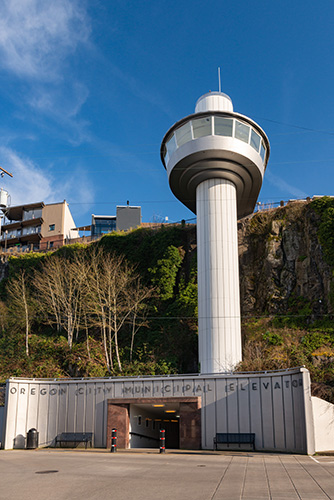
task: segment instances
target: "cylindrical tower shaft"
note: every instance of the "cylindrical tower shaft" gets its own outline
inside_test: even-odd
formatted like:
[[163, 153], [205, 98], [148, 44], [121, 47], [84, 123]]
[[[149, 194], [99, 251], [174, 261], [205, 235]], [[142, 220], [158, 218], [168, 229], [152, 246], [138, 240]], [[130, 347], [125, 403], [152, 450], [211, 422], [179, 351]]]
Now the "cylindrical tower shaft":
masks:
[[198, 279], [199, 358], [201, 373], [214, 373], [232, 370], [241, 359], [240, 309], [239, 286], [237, 223], [237, 204], [236, 187], [231, 181], [223, 179], [209, 179], [198, 185], [196, 192], [197, 232]]

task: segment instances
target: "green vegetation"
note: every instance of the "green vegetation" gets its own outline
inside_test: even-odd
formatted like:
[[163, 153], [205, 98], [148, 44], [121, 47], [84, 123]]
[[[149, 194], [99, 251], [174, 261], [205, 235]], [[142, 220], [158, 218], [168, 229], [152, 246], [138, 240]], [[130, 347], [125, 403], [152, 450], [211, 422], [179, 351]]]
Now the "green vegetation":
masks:
[[[9, 258], [9, 278], [0, 282], [0, 383], [12, 376], [43, 377], [131, 375], [197, 372], [197, 275], [195, 226], [180, 225], [171, 227], [162, 226], [159, 230], [140, 229], [127, 233], [113, 233], [104, 237], [96, 244], [67, 246], [48, 254], [31, 253]], [[314, 394], [334, 402], [334, 325], [331, 314], [316, 316], [315, 311], [319, 301], [300, 296], [294, 287], [285, 300], [280, 302], [274, 315], [254, 308], [254, 314], [263, 315], [258, 318], [245, 318], [243, 324], [243, 361], [237, 369], [245, 371], [277, 369], [305, 365], [311, 373]], [[283, 227], [293, 227], [293, 231], [303, 232], [301, 219], [313, 213], [317, 223], [318, 236], [327, 262], [334, 270], [334, 201], [328, 197], [305, 205], [295, 205], [255, 216], [251, 219], [248, 228], [250, 250], [260, 264], [267, 244], [279, 244], [285, 237]], [[251, 287], [256, 287], [260, 279], [271, 281], [273, 276], [256, 274], [252, 267]], [[295, 256], [295, 265], [304, 263], [309, 257], [305, 249]], [[268, 291], [267, 304], [277, 296]], [[328, 300], [334, 297], [333, 284]]]
[[312, 393], [334, 403], [334, 333], [333, 328], [325, 333], [321, 328], [320, 322], [316, 325], [311, 325], [307, 330], [300, 328], [284, 326], [277, 327], [275, 319], [264, 318], [258, 319], [250, 319], [243, 324], [244, 359], [238, 368], [241, 371], [272, 370], [304, 365], [310, 371], [312, 383]]
[[274, 326], [279, 327], [302, 328], [306, 328], [310, 323], [313, 309], [311, 304], [309, 300], [302, 296], [298, 296], [294, 293], [292, 293], [288, 300], [287, 307], [285, 313], [280, 315], [276, 315], [272, 320]]
[[323, 197], [316, 200], [311, 203], [311, 207], [320, 215], [320, 223], [318, 231], [319, 240], [322, 246], [325, 258], [329, 265], [334, 266], [334, 199], [329, 197]]
[[185, 227], [163, 227], [159, 230], [141, 229], [127, 233], [113, 233], [102, 238], [98, 244], [68, 246], [47, 254], [27, 254], [9, 259], [9, 278], [1, 282], [0, 287], [0, 383], [10, 376], [49, 377], [157, 374], [197, 371], [197, 322], [195, 316], [197, 306], [196, 263], [195, 251], [189, 250], [194, 241], [194, 227]]

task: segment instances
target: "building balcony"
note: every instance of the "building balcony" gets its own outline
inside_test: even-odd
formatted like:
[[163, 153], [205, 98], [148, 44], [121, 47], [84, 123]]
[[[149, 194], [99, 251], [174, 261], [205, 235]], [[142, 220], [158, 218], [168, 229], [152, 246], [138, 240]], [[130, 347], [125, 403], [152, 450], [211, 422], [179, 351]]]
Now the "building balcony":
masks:
[[39, 218], [35, 218], [26, 220], [11, 222], [2, 225], [1, 229], [1, 233], [4, 234], [6, 230], [7, 232], [12, 231], [31, 226], [41, 226], [44, 221], [42, 217], [37, 217]]

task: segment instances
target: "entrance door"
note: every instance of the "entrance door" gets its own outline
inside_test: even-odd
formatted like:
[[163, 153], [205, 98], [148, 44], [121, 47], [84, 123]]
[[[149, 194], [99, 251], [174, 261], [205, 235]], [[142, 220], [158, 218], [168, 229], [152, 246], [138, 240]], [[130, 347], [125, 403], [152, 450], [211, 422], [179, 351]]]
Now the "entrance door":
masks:
[[148, 403], [130, 404], [129, 414], [130, 418], [130, 426], [129, 430], [130, 440], [130, 448], [155, 448], [159, 447], [160, 439], [160, 430], [164, 428], [166, 439], [166, 448], [179, 449], [179, 433], [180, 411], [180, 403], [176, 402], [172, 402], [162, 403], [159, 401], [155, 403]]
[[108, 400], [107, 433], [107, 448], [111, 447], [111, 429], [116, 428], [118, 432], [118, 448], [159, 448], [159, 429], [166, 429], [166, 449], [201, 449], [201, 406], [200, 397], [190, 398], [136, 398], [112, 399]]

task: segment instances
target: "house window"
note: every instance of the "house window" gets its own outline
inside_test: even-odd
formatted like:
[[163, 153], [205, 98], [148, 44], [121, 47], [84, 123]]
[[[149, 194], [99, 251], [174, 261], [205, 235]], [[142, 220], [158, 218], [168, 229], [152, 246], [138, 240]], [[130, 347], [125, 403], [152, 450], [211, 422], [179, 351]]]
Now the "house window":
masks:
[[50, 224], [49, 227], [49, 231], [54, 231], [55, 229], [55, 224]]
[[139, 416], [137, 418], [137, 425], [140, 426], [141, 424], [142, 418], [143, 417]]

